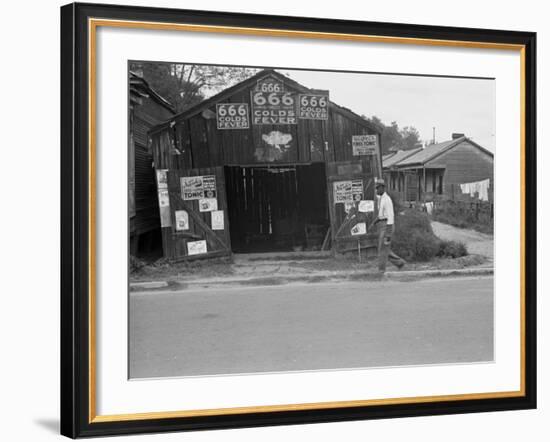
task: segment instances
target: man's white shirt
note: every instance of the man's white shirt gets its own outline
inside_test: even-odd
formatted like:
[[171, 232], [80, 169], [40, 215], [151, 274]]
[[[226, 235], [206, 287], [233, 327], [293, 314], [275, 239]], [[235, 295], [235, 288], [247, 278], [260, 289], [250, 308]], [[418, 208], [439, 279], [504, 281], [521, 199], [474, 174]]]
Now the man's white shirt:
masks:
[[394, 225], [394, 213], [392, 200], [386, 192], [378, 197], [378, 219], [386, 219], [388, 225]]

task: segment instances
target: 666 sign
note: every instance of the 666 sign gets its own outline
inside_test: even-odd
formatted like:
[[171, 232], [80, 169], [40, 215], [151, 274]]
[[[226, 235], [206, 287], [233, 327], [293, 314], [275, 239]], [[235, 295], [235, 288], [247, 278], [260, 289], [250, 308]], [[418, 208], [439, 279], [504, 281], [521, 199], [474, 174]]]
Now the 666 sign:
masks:
[[269, 92], [269, 86], [266, 91], [262, 90], [251, 91], [252, 112], [253, 124], [259, 125], [266, 124], [297, 124], [296, 107], [296, 94], [290, 92], [276, 91], [274, 86], [273, 91]]
[[303, 119], [324, 120], [328, 120], [328, 111], [329, 97], [328, 95], [314, 94], [299, 94], [299, 118]]
[[247, 129], [250, 127], [248, 105], [247, 103], [222, 103], [216, 105], [216, 109], [217, 129]]

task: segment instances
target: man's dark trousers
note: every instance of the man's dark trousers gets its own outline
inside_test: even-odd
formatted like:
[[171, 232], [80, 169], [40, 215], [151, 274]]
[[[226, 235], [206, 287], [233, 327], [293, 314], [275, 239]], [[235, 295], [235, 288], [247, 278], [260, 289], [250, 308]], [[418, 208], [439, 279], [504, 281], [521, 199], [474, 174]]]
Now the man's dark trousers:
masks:
[[386, 221], [382, 220], [377, 222], [378, 232], [378, 269], [382, 274], [386, 269], [386, 265], [388, 260], [397, 267], [400, 268], [405, 264], [404, 260], [391, 251], [391, 243], [394, 229], [394, 225], [388, 225]]

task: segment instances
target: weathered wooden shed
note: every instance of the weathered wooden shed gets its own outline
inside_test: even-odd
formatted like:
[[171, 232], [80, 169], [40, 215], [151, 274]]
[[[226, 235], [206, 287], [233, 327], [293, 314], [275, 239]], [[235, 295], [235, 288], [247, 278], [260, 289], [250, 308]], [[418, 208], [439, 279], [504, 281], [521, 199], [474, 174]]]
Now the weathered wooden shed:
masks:
[[130, 237], [131, 251], [133, 255], [138, 255], [148, 249], [154, 242], [155, 236], [160, 238], [160, 224], [153, 161], [147, 134], [150, 128], [172, 117], [175, 113], [171, 104], [152, 89], [148, 83], [140, 76], [134, 72], [130, 72], [129, 85], [129, 195]]
[[402, 200], [409, 201], [431, 201], [435, 199], [464, 199], [469, 198], [469, 194], [462, 194], [460, 186], [469, 183], [475, 183], [488, 180], [489, 188], [487, 196], [491, 202], [493, 198], [493, 170], [494, 154], [462, 134], [453, 134], [451, 140], [408, 151], [399, 151], [384, 157], [383, 161], [384, 175], [389, 190], [399, 195]]
[[258, 252], [292, 250], [312, 250], [331, 247], [339, 251], [374, 244], [372, 234], [365, 231], [374, 209], [374, 178], [382, 176], [380, 141], [381, 128], [329, 100], [329, 91], [310, 89], [273, 70], [263, 70], [254, 76], [216, 95], [151, 129], [149, 135], [157, 177], [165, 256], [173, 260], [225, 255], [235, 252]]

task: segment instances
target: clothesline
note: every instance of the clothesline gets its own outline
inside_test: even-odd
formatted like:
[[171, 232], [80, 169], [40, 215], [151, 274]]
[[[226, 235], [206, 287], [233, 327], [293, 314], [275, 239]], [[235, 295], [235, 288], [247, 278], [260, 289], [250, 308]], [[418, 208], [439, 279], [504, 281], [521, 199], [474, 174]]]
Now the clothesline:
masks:
[[489, 201], [489, 195], [490, 179], [486, 179], [480, 181], [460, 184], [461, 192], [464, 193], [468, 193], [471, 197], [475, 197], [477, 193], [479, 199], [483, 201]]

